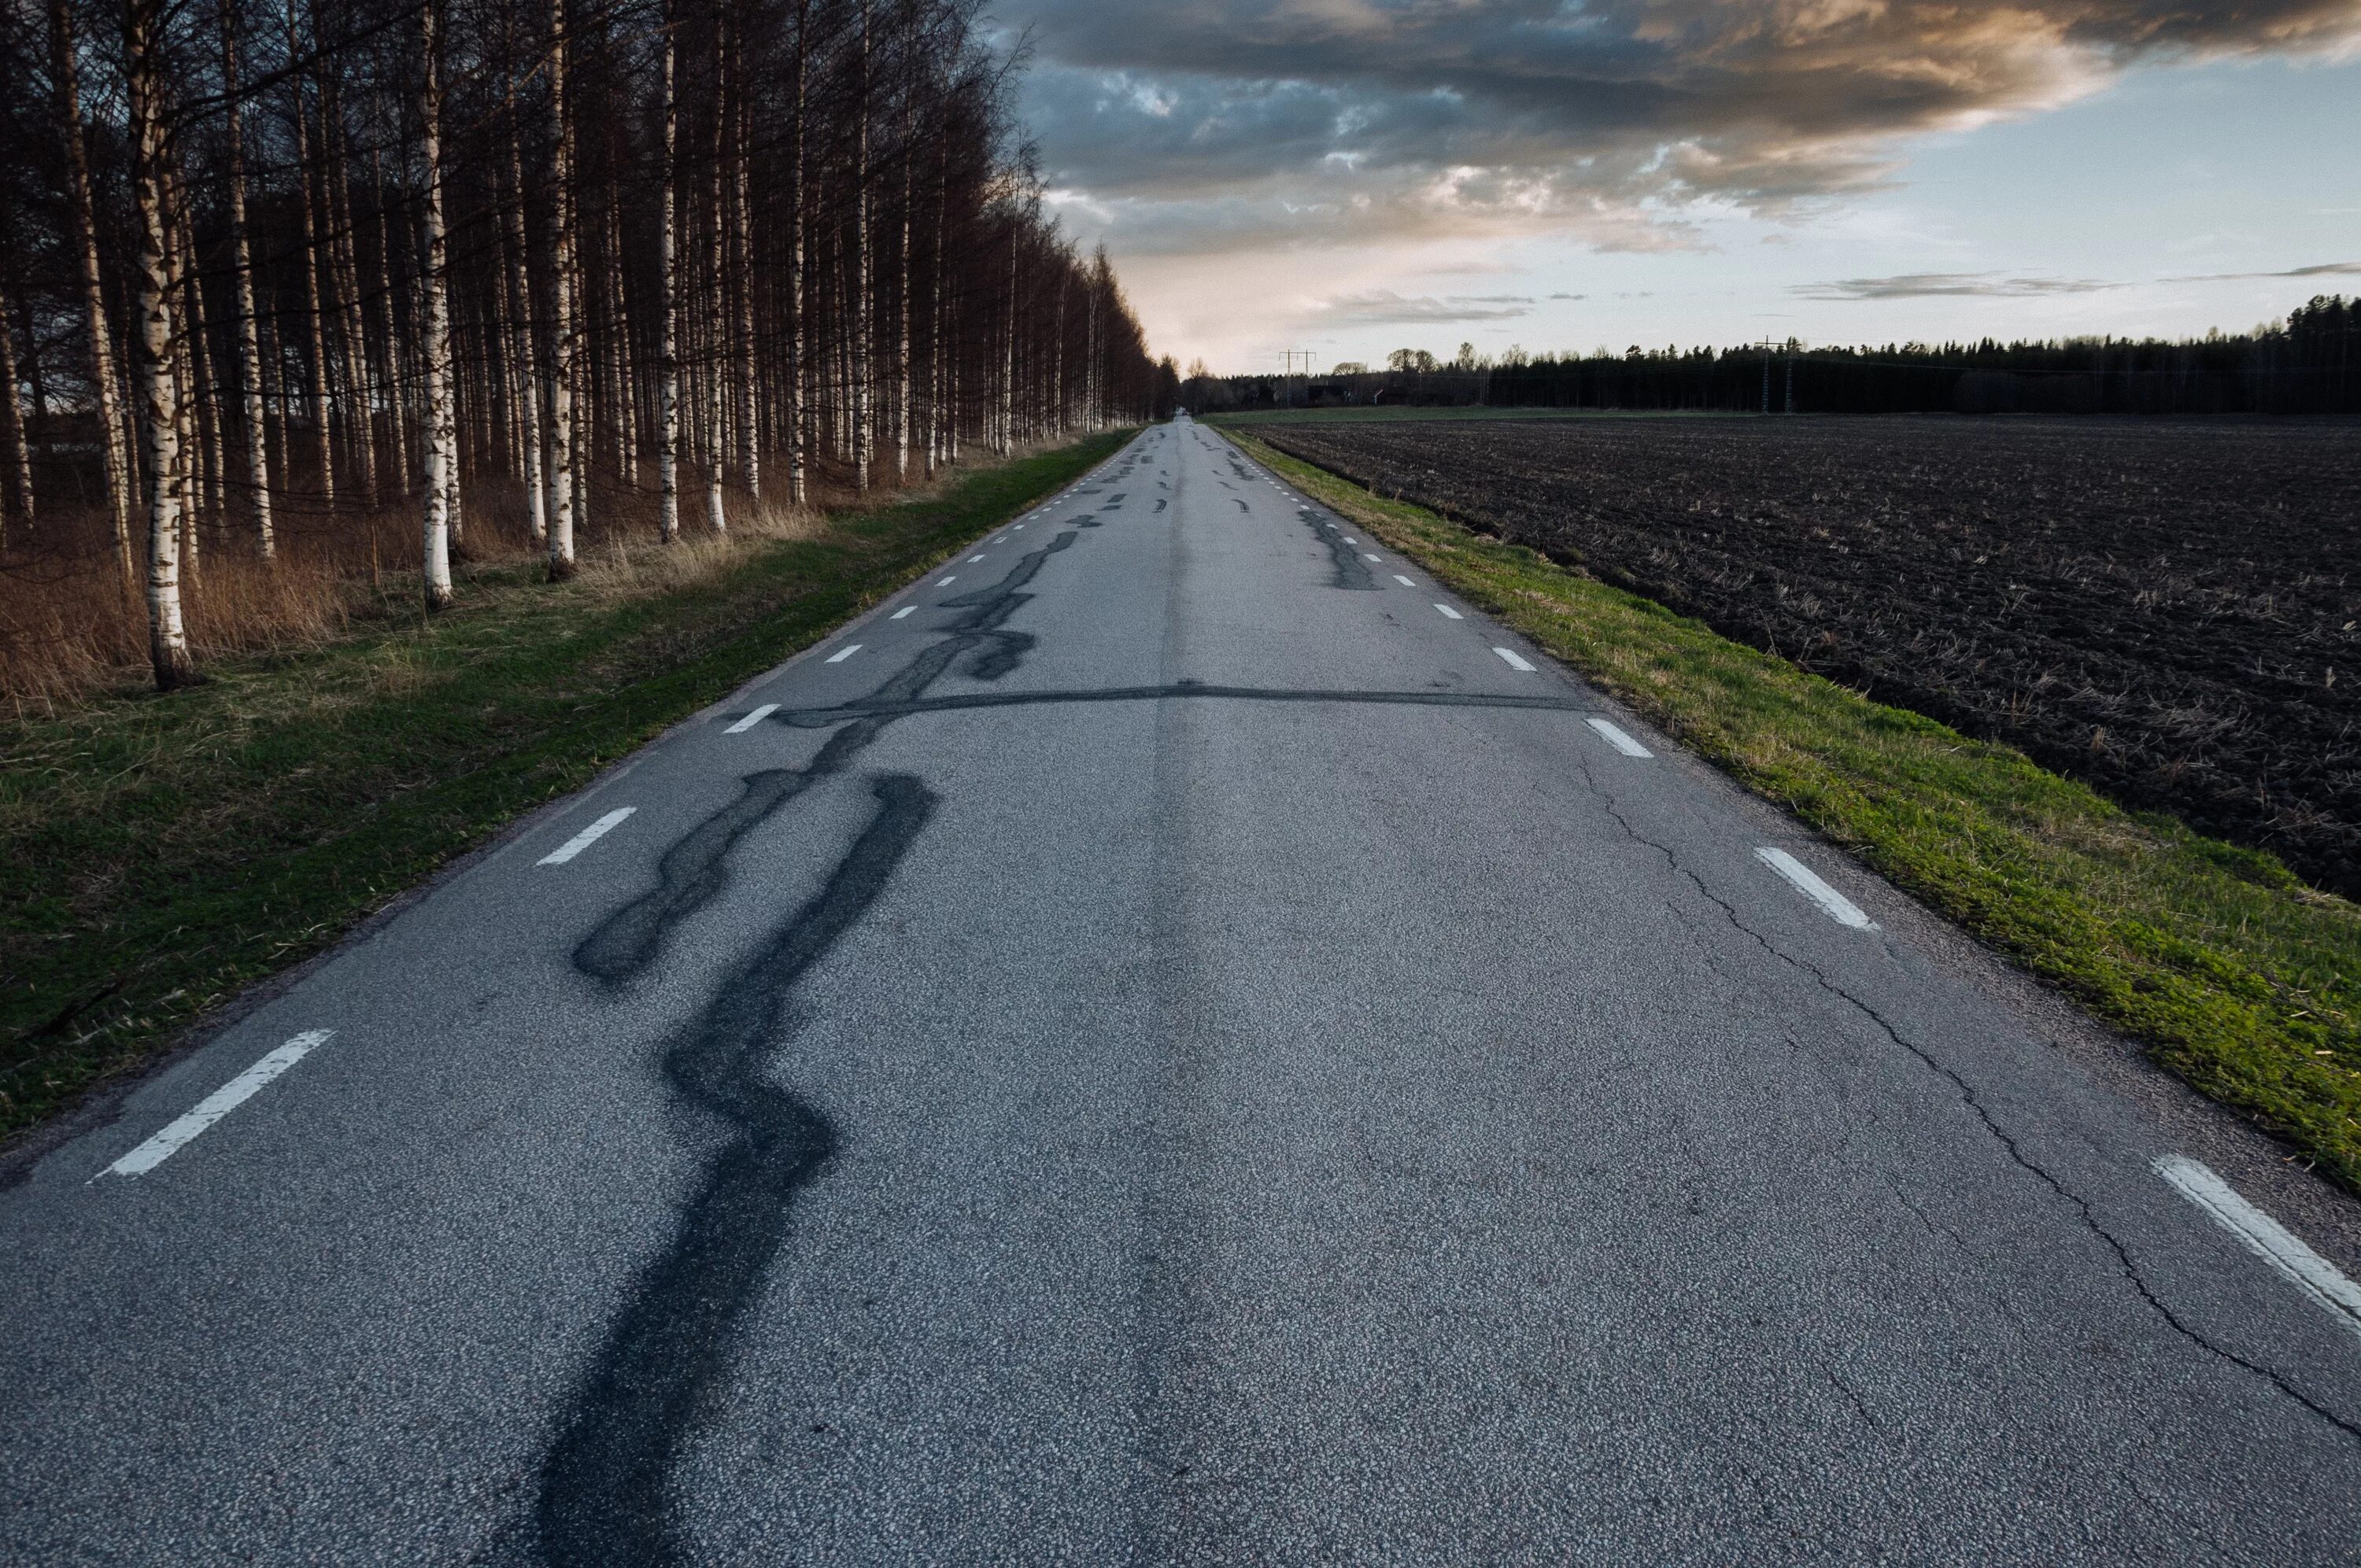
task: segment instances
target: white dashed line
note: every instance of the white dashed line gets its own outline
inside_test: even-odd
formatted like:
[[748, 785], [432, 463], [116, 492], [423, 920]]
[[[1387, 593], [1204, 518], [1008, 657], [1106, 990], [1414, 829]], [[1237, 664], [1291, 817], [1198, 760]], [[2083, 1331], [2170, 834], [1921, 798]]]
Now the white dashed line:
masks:
[[1649, 758], [1653, 754], [1627, 733], [1609, 721], [1598, 718], [1586, 718], [1586, 723], [1626, 757]]
[[859, 652], [862, 645], [855, 643], [848, 646], [829, 656], [824, 663], [830, 664], [838, 663], [849, 658]]
[[1345, 536], [1343, 542], [1348, 544], [1358, 544], [1357, 539], [1350, 536]]
[[765, 704], [752, 710], [738, 721], [728, 727], [724, 732], [728, 734], [740, 734], [753, 729], [770, 715], [777, 710], [778, 704]]
[[1495, 647], [1492, 651], [1500, 658], [1517, 671], [1524, 673], [1532, 673], [1536, 667], [1511, 650], [1501, 647]]
[[142, 1175], [155, 1168], [333, 1036], [334, 1030], [314, 1030], [297, 1035], [259, 1058], [237, 1076], [106, 1168], [103, 1173], [127, 1177]]
[[1022, 531], [1025, 525], [1021, 523], [1013, 525], [1012, 532]]
[[2206, 1165], [2187, 1157], [2169, 1155], [2157, 1158], [2151, 1167], [2166, 1181], [2230, 1233], [2248, 1249], [2335, 1316], [2344, 1327], [2361, 1334], [2361, 1288], [2267, 1214], [2253, 1206]]
[[1445, 618], [1455, 620], [1458, 620], [1464, 619], [1460, 613], [1448, 605], [1438, 603], [1433, 606]]
[[544, 865], [564, 864], [575, 858], [635, 812], [636, 806], [624, 806], [606, 814], [542, 859], [537, 864]]
[[1824, 910], [1832, 918], [1851, 929], [1876, 930], [1875, 923], [1861, 909], [1784, 850], [1763, 846], [1755, 850], [1756, 857]]
[[1394, 580], [1405, 587], [1413, 587], [1417, 585], [1410, 577], [1398, 574], [1393, 574]]
[[934, 586], [940, 587], [945, 587], [956, 581], [956, 575], [948, 575], [938, 580]]
[[889, 620], [898, 620], [913, 613], [917, 607], [914, 605], [906, 607], [895, 613]]
[[979, 553], [968, 558], [970, 564], [981, 562], [985, 558]]
[[1381, 562], [1382, 558], [1380, 555], [1373, 554], [1364, 553], [1364, 558], [1370, 562]]

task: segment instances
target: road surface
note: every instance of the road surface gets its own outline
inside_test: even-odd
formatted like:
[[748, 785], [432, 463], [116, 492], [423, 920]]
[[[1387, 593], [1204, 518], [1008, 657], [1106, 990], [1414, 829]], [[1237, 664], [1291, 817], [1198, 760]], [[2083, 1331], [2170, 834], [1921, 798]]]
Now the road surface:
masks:
[[2361, 1560], [2361, 1305], [2346, 1278], [2219, 1183], [2151, 1108], [2053, 1042], [1966, 945], [1386, 551], [1185, 421], [1148, 432], [1091, 477], [530, 822], [137, 1091], [0, 1190], [0, 1556], [12, 1563], [2326, 1563]]

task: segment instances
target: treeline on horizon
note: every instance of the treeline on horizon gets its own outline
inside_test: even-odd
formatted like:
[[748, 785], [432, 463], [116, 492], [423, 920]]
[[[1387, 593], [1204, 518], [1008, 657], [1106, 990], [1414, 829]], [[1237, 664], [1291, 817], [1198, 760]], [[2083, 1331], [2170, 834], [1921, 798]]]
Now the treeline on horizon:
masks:
[[984, 47], [972, 0], [5, 0], [0, 27], [0, 548], [20, 559], [102, 558], [144, 594], [159, 685], [193, 677], [182, 610], [220, 551], [275, 563], [291, 541], [335, 541], [391, 509], [407, 513], [429, 608], [443, 604], [472, 505], [521, 509], [555, 580], [575, 571], [578, 537], [589, 524], [720, 531], [741, 507], [918, 480], [979, 443], [995, 451], [1152, 413], [1178, 379], [1155, 365], [1104, 256], [1081, 257], [1049, 215], [1011, 102], [1013, 62]]
[[2361, 412], [2361, 300], [2321, 295], [2291, 313], [2286, 322], [2247, 333], [2180, 341], [2104, 338], [1829, 348], [1787, 345], [1647, 349], [1635, 345], [1621, 355], [1534, 356], [1514, 348], [1496, 360], [1466, 345], [1448, 361], [1421, 350], [1397, 350], [1383, 368], [1346, 364], [1325, 375], [1214, 377], [1193, 366], [1181, 401], [1202, 411], [1286, 406], [1406, 405], [1730, 411], [2200, 414], [2317, 414]]

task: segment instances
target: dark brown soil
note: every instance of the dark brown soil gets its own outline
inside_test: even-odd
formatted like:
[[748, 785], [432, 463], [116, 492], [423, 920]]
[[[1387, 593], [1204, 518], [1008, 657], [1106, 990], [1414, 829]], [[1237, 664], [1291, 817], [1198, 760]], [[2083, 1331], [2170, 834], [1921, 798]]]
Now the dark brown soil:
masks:
[[1720, 631], [1980, 736], [2003, 740], [2136, 807], [2169, 811], [2209, 833], [2274, 851], [2315, 884], [2361, 898], [2361, 425], [2347, 423], [1916, 419], [1631, 419], [1278, 424], [1256, 431], [1274, 444], [1366, 484], [1537, 549], [1707, 621]]

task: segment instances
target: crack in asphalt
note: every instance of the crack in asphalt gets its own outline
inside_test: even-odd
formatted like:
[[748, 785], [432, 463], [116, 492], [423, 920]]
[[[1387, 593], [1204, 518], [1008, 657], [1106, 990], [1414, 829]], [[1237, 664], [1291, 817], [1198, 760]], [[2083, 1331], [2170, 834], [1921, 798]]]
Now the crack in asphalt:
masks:
[[764, 770], [741, 778], [740, 798], [708, 817], [669, 847], [659, 861], [657, 885], [616, 911], [578, 944], [572, 958], [577, 970], [609, 986], [621, 985], [647, 967], [679, 924], [712, 901], [727, 884], [725, 860], [744, 834], [823, 779], [843, 773], [893, 719], [916, 710], [924, 692], [967, 654], [966, 675], [981, 681], [996, 680], [1015, 668], [1038, 641], [1032, 634], [1005, 630], [1005, 622], [1033, 596], [1023, 592], [1051, 555], [1069, 548], [1079, 535], [1068, 530], [1024, 556], [995, 584], [939, 602], [943, 608], [968, 610], [944, 629], [949, 635], [925, 647], [878, 685], [862, 707], [844, 714], [850, 722], [802, 769]]
[[729, 1127], [729, 1139], [708, 1160], [670, 1245], [643, 1268], [577, 1396], [571, 1416], [543, 1464], [537, 1520], [544, 1561], [559, 1564], [676, 1563], [683, 1552], [667, 1485], [697, 1423], [729, 1371], [744, 1320], [785, 1236], [791, 1205], [839, 1147], [838, 1133], [821, 1111], [763, 1077], [797, 984], [872, 906], [934, 812], [938, 798], [911, 774], [884, 773], [873, 784], [877, 810], [818, 892], [737, 966], [699, 1016], [678, 1035], [662, 1058], [664, 1077], [679, 1098]]
[[[707, 1007], [663, 1052], [661, 1074], [678, 1099], [730, 1129], [683, 1206], [674, 1240], [642, 1269], [575, 1393], [570, 1415], [542, 1462], [536, 1521], [541, 1558], [551, 1564], [665, 1564], [681, 1559], [684, 1543], [670, 1507], [670, 1477], [730, 1368], [744, 1321], [785, 1237], [795, 1201], [840, 1147], [839, 1133], [818, 1108], [764, 1079], [798, 983], [874, 904], [939, 804], [916, 775], [887, 773], [872, 783], [877, 809], [817, 894], [732, 970]], [[1049, 559], [1081, 536], [1071, 528], [1020, 558], [997, 584], [939, 602], [963, 613], [872, 691], [876, 711], [851, 716], [804, 769], [764, 769], [741, 778], [740, 796], [685, 833], [660, 858], [656, 886], [615, 912], [576, 948], [577, 970], [613, 989], [651, 965], [675, 930], [727, 886], [726, 860], [747, 832], [823, 780], [840, 774], [937, 680], [961, 663], [969, 678], [994, 681], [1016, 667], [1038, 640], [1004, 623], [1033, 596], [1024, 591]]]
[[857, 719], [999, 707], [1200, 699], [1285, 703], [1325, 703], [1537, 710], [1584, 714], [1597, 711], [1596, 704], [1571, 697], [1441, 691], [1256, 687], [1210, 684], [1186, 679], [1171, 684], [1115, 687], [966, 693], [891, 701], [872, 698], [826, 708], [777, 710], [764, 721], [814, 729]]
[[1329, 553], [1334, 572], [1330, 587], [1339, 589], [1377, 591], [1378, 586], [1359, 551], [1345, 541], [1340, 530], [1326, 528], [1326, 520], [1322, 514], [1307, 507], [1298, 507], [1298, 517]]
[[1960, 1101], [2014, 1162], [2074, 1210], [2083, 1226], [2114, 1255], [2121, 1276], [2164, 1322], [2193, 1345], [2255, 1376], [2347, 1436], [2361, 1442], [2361, 1425], [2320, 1404], [2277, 1372], [2217, 1343], [2188, 1323], [2157, 1295], [2125, 1245], [2100, 1222], [2090, 1203], [2024, 1151], [2017, 1138], [1999, 1123], [1963, 1076], [1906, 1036], [1878, 1010], [1806, 959], [1789, 954], [1748, 925], [1730, 903], [1714, 893], [1668, 846], [1643, 835], [1627, 817], [1618, 798], [1592, 779], [1591, 788], [1629, 839], [1662, 855], [1667, 866], [1721, 912], [1731, 927], [1777, 960], [1811, 978], [1817, 986], [1873, 1023], [1893, 1043], [1951, 1085]]

